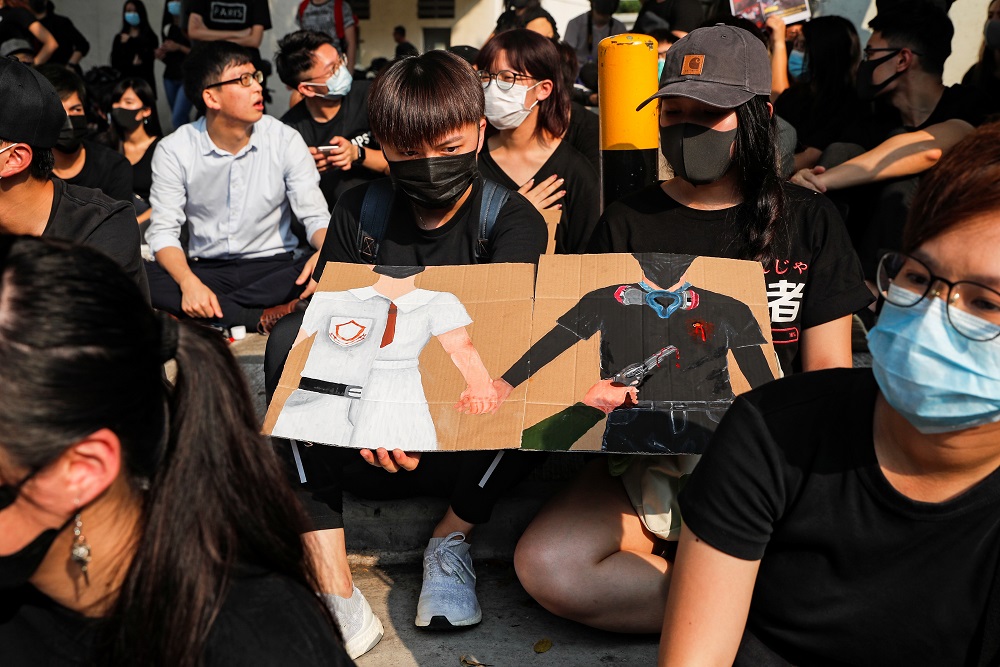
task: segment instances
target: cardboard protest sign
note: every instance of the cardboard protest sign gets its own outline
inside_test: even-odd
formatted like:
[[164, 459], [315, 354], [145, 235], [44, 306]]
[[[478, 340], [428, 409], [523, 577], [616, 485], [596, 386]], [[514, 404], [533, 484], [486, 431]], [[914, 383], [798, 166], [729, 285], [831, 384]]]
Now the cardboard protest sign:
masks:
[[536, 288], [531, 349], [503, 377], [513, 386], [522, 386], [529, 377], [522, 448], [554, 451], [567, 449], [630, 453], [700, 453], [735, 394], [773, 379], [780, 371], [771, 344], [769, 320], [762, 268], [758, 263], [681, 255], [619, 255], [545, 256], [540, 261]]
[[773, 16], [782, 18], [786, 25], [809, 20], [811, 14], [808, 2], [804, 0], [729, 0], [733, 16], [739, 16], [752, 21], [759, 27], [763, 27], [767, 19]]
[[350, 447], [399, 447], [410, 451], [517, 448], [523, 421], [524, 389], [514, 393], [498, 408], [492, 378], [527, 349], [530, 339], [534, 265], [508, 264], [450, 267], [383, 267], [330, 263], [304, 316], [303, 327], [287, 361], [264, 423], [264, 432], [278, 437]]
[[631, 453], [700, 453], [735, 394], [774, 378], [779, 368], [772, 348], [762, 267], [758, 263], [681, 255], [618, 255], [542, 256], [535, 281], [534, 266], [513, 264], [416, 268], [330, 264], [305, 315], [264, 424], [265, 433], [284, 438], [351, 447], [398, 447], [409, 451], [518, 448], [553, 451], [580, 450]]

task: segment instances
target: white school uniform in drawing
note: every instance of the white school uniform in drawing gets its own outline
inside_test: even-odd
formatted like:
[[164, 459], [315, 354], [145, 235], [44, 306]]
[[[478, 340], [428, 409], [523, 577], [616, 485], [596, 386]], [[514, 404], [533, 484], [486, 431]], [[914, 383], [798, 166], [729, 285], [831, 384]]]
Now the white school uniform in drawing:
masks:
[[[335, 293], [317, 293], [305, 315], [302, 328], [308, 333], [321, 330], [329, 335], [316, 337], [317, 342], [324, 338], [324, 344], [318, 348], [315, 341], [302, 375], [319, 380], [361, 386], [361, 399], [356, 399], [297, 390], [288, 400], [275, 427], [275, 435], [295, 438], [284, 433], [283, 417], [293, 401], [294, 422], [305, 422], [305, 429], [314, 436], [299, 435], [299, 439], [362, 447], [402, 448], [413, 451], [437, 449], [438, 439], [423, 389], [418, 364], [419, 355], [431, 338], [470, 324], [471, 320], [464, 307], [452, 293], [416, 289], [395, 300], [397, 311], [392, 341], [380, 348], [385, 331], [390, 301], [370, 287]], [[313, 361], [318, 352], [321, 358]]]

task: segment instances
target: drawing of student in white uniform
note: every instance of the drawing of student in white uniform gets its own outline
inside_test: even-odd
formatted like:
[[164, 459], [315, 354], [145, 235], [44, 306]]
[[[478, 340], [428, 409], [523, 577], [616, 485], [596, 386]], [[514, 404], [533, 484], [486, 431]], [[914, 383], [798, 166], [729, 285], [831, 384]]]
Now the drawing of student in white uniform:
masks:
[[284, 405], [273, 430], [273, 436], [362, 448], [401, 447], [414, 451], [437, 449], [438, 439], [424, 393], [418, 365], [419, 354], [432, 337], [436, 337], [468, 383], [455, 408], [470, 415], [491, 412], [497, 407], [497, 395], [490, 377], [465, 328], [472, 322], [465, 308], [454, 294], [415, 288], [415, 277], [424, 267], [377, 266], [372, 268], [379, 278], [372, 286], [337, 292], [316, 292], [304, 316], [295, 347], [317, 332], [297, 387]]

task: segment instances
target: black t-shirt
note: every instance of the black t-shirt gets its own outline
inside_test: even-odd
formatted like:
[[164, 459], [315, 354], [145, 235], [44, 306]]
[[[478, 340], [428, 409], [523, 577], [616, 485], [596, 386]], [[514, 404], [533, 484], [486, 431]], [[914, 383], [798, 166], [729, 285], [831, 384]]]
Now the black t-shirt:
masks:
[[133, 208], [127, 201], [114, 201], [98, 190], [67, 184], [58, 178], [52, 178], [54, 189], [51, 212], [45, 228], [41, 234], [42, 237], [60, 239], [88, 246], [102, 252], [118, 263], [137, 284], [148, 299], [149, 290], [140, 252], [140, 235]]
[[963, 87], [967, 86], [973, 88], [978, 94], [982, 108], [988, 119], [993, 122], [1000, 113], [1000, 78], [993, 75], [984, 76], [983, 63], [979, 62], [970, 68], [962, 80]]
[[23, 39], [33, 45], [37, 42], [28, 28], [38, 20], [27, 9], [11, 7], [0, 8], [0, 44], [10, 39]]
[[944, 89], [941, 99], [925, 122], [915, 127], [905, 126], [897, 108], [879, 99], [874, 104], [872, 114], [863, 116], [857, 120], [846, 130], [840, 141], [857, 144], [870, 151], [891, 137], [901, 133], [920, 130], [953, 119], [963, 120], [974, 126], [978, 126], [983, 122], [985, 115], [979, 96], [975, 90], [967, 86], [953, 85]]
[[809, 148], [824, 149], [832, 143], [837, 142], [850, 125], [860, 118], [867, 118], [870, 112], [869, 105], [859, 100], [856, 95], [852, 94], [837, 97], [833, 100], [826, 99], [820, 104], [807, 82], [793, 85], [781, 94], [774, 103], [775, 114], [782, 118], [796, 128], [798, 142], [796, 152]]
[[[260, 24], [265, 31], [272, 28], [271, 19], [267, 0], [189, 0], [184, 10], [190, 14], [197, 14], [201, 17], [205, 27], [212, 30], [227, 31], [240, 31]], [[258, 48], [252, 48], [253, 60], [258, 66], [261, 60]]]
[[149, 84], [155, 95], [157, 86], [154, 75], [155, 51], [159, 45], [158, 37], [152, 29], [142, 31], [136, 36], [131, 36], [122, 43], [121, 34], [116, 34], [113, 39], [111, 54], [111, 66], [120, 72], [123, 78], [140, 78]]
[[804, 374], [770, 383], [736, 399], [679, 499], [684, 522], [702, 541], [736, 558], [761, 561], [753, 593], [747, 629], [786, 660], [801, 665], [860, 665], [954, 666], [975, 665], [989, 591], [1000, 560], [1000, 469], [955, 499], [940, 503], [915, 502], [895, 490], [883, 475], [874, 452], [873, 417], [878, 389], [870, 370], [839, 369]]
[[[334, 137], [340, 136], [368, 150], [380, 151], [381, 147], [369, 129], [367, 97], [371, 81], [355, 81], [349, 94], [343, 98], [340, 110], [333, 119], [325, 123], [317, 121], [312, 117], [304, 101], [297, 104], [281, 117], [282, 122], [296, 129], [309, 147], [327, 146]], [[331, 211], [340, 196], [347, 190], [362, 183], [384, 176], [361, 166], [353, 166], [348, 170], [329, 169], [320, 173], [320, 187]]]
[[[377, 263], [383, 265], [414, 266], [461, 265], [481, 263], [474, 252], [479, 236], [479, 220], [482, 196], [482, 183], [478, 179], [474, 182], [472, 193], [448, 223], [438, 229], [422, 230], [418, 226], [411, 206], [403, 194], [396, 195], [389, 217], [390, 223], [378, 249]], [[547, 245], [547, 234], [544, 220], [534, 207], [520, 194], [512, 192], [499, 214], [489, 238], [490, 263], [536, 263]], [[318, 281], [327, 262], [366, 263], [358, 248], [360, 210], [369, 184], [363, 184], [345, 192], [333, 210], [327, 238], [324, 243], [314, 277]]]
[[[173, 51], [165, 54], [163, 59], [164, 65], [164, 70], [163, 77], [168, 80], [175, 81], [183, 81], [183, 64], [187, 56], [183, 52], [177, 51]], [[190, 46], [190, 41], [180, 27], [172, 22], [162, 26], [162, 39], [165, 43], [168, 40], [184, 46]]]
[[539, 18], [546, 18], [551, 25], [554, 35], [554, 39], [559, 40], [559, 35], [558, 28], [555, 20], [550, 13], [540, 6], [534, 6], [526, 9], [522, 15], [517, 15], [516, 11], [512, 9], [505, 11], [498, 17], [496, 25], [494, 29], [494, 33], [498, 33], [509, 30], [525, 28], [527, 24]]
[[69, 18], [49, 12], [45, 17], [40, 19], [40, 23], [51, 33], [58, 43], [58, 47], [49, 59], [49, 63], [66, 64], [75, 51], [79, 51], [85, 57], [89, 51], [90, 45], [87, 39], [75, 26]]
[[600, 129], [598, 115], [590, 111], [580, 103], [572, 102], [571, 107], [570, 123], [563, 140], [569, 143], [589, 161], [598, 174], [600, 170]]
[[[588, 160], [564, 139], [533, 177], [536, 185], [554, 174], [566, 180], [561, 187], [567, 191], [561, 202], [563, 206], [560, 222], [556, 230], [556, 252], [561, 254], [584, 253], [599, 218], [599, 182], [597, 173]], [[481, 175], [516, 191], [522, 184], [515, 183], [491, 157], [488, 142], [478, 156]]]
[[152, 182], [152, 175], [151, 166], [152, 158], [161, 137], [157, 137], [148, 147], [140, 160], [132, 166], [133, 186], [133, 192], [144, 202], [148, 205], [149, 198]]
[[704, 10], [699, 0], [647, 0], [642, 6], [636, 19], [634, 32], [647, 32], [657, 29], [667, 29], [671, 31], [690, 32], [700, 26], [704, 20]]
[[[220, 612], [213, 624], [208, 637], [202, 663], [208, 667], [242, 667], [246, 665], [309, 667], [346, 667], [353, 664], [315, 603], [313, 593], [278, 575], [234, 577]], [[92, 654], [101, 629], [101, 621], [83, 616], [59, 605], [29, 585], [0, 597], [0, 643], [4, 664], [49, 667], [95, 664]]]
[[65, 179], [68, 184], [101, 190], [104, 194], [113, 199], [131, 203], [133, 192], [133, 181], [132, 166], [123, 155], [94, 141], [84, 140], [85, 162], [80, 172], [72, 178]]
[[[858, 260], [837, 210], [825, 196], [787, 183], [785, 187], [788, 217], [788, 249], [772, 264], [764, 267], [774, 346], [785, 375], [793, 372], [802, 330], [854, 313], [874, 300], [865, 284]], [[737, 207], [716, 211], [697, 210], [685, 207], [669, 197], [658, 182], [609, 205], [602, 216], [587, 252], [658, 252], [738, 258]]]

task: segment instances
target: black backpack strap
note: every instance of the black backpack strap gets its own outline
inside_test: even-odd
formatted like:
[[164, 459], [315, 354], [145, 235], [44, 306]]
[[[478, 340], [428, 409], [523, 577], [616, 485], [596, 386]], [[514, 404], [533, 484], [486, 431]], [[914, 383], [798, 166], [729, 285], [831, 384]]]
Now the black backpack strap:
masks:
[[481, 261], [487, 260], [490, 255], [490, 250], [489, 238], [500, 212], [510, 195], [510, 189], [484, 178], [479, 223], [479, 237], [476, 248], [476, 258]]
[[395, 195], [393, 183], [389, 177], [371, 182], [365, 194], [362, 205], [358, 231], [357, 248], [364, 262], [371, 264], [375, 264], [381, 242], [385, 235], [389, 222], [390, 213]]

